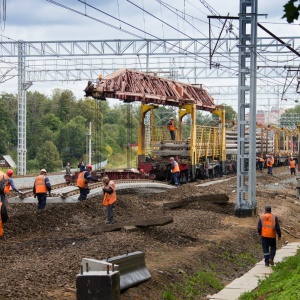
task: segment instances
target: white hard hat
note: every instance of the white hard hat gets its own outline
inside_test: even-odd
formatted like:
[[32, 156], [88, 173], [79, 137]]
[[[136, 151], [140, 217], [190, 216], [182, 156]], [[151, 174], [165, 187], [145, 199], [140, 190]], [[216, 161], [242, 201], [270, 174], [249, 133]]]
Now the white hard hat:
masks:
[[42, 170], [39, 172], [43, 173], [41, 172], [47, 173], [46, 169], [40, 169]]

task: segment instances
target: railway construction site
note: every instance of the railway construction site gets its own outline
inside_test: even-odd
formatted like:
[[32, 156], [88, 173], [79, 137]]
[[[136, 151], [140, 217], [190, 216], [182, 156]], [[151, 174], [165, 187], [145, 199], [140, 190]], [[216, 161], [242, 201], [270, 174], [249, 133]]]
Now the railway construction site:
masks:
[[[177, 299], [204, 299], [218, 291], [207, 282], [195, 287], [199, 294], [191, 298], [185, 296], [183, 287], [188, 276], [193, 276], [198, 272], [212, 276], [224, 286], [246, 272], [262, 259], [262, 250], [256, 228], [258, 217], [239, 218], [234, 215], [236, 196], [236, 177], [224, 177], [210, 181], [201, 181], [183, 184], [178, 188], [145, 187], [141, 188], [135, 186], [118, 190], [118, 198], [115, 208], [115, 225], [105, 225], [105, 212], [102, 205], [102, 195], [96, 195], [84, 201], [53, 203], [49, 200], [45, 211], [38, 213], [36, 203], [14, 203], [12, 196], [7, 205], [9, 220], [5, 225], [4, 237], [0, 240], [1, 248], [1, 258], [0, 267], [3, 274], [0, 285], [0, 299], [53, 299], [66, 300], [76, 299], [76, 277], [80, 272], [82, 258], [101, 260], [138, 251], [145, 252], [145, 264], [151, 278], [140, 284], [122, 291], [121, 298], [130, 300], [163, 299], [163, 291], [172, 291]], [[288, 166], [275, 168], [273, 176], [267, 175], [266, 170], [257, 173], [257, 208], [259, 214], [263, 212], [266, 204], [272, 205], [272, 210], [279, 218], [284, 236], [278, 244], [278, 249], [286, 242], [300, 241], [300, 225], [299, 221], [300, 203], [296, 196], [296, 177], [290, 175]]]

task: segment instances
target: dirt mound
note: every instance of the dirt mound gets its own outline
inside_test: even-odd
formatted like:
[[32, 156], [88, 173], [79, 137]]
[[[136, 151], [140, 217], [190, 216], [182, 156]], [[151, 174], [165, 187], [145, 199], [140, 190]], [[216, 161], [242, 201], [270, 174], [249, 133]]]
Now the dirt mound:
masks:
[[[3, 276], [0, 283], [0, 299], [71, 299], [75, 300], [75, 279], [80, 269], [80, 264], [83, 257], [102, 259], [140, 250], [146, 252], [146, 265], [152, 275], [152, 279], [121, 294], [122, 299], [151, 300], [162, 299], [162, 291], [172, 283], [180, 282], [186, 274], [193, 274], [199, 270], [209, 270], [216, 273], [224, 285], [243, 274], [253, 266], [255, 262], [262, 259], [262, 254], [259, 237], [256, 231], [257, 218], [238, 218], [234, 216], [236, 197], [236, 178], [206, 186], [197, 186], [202, 182], [186, 184], [178, 188], [162, 192], [150, 189], [119, 191], [115, 212], [116, 223], [167, 216], [173, 217], [174, 222], [165, 226], [152, 227], [134, 232], [115, 231], [111, 232], [97, 232], [89, 229], [103, 226], [106, 216], [99, 197], [84, 202], [68, 204], [49, 204], [44, 212], [38, 214], [36, 204], [7, 204], [10, 218], [5, 227], [5, 237], [0, 241], [1, 249], [1, 259], [0, 266]], [[300, 207], [295, 195], [296, 180], [287, 182], [288, 169], [278, 168], [272, 177], [262, 173], [257, 174], [257, 189], [262, 192], [262, 196], [257, 196], [258, 211], [262, 214], [265, 204], [271, 204], [274, 213], [279, 216], [282, 226], [295, 236], [299, 236], [299, 217]], [[164, 203], [171, 201], [185, 201], [186, 205], [171, 209], [164, 206]], [[198, 299], [204, 299], [205, 295], [217, 292], [212, 288], [202, 292]], [[284, 232], [283, 242], [296, 240], [290, 235]], [[221, 195], [229, 200], [217, 203]], [[246, 256], [253, 259], [241, 259]]]

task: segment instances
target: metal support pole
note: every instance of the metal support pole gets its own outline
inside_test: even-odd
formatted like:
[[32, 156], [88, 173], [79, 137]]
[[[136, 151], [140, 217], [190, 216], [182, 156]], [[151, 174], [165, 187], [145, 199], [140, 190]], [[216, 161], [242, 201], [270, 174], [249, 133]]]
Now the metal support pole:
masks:
[[89, 122], [89, 126], [88, 141], [88, 162], [90, 165], [92, 161], [91, 157], [92, 155], [92, 151], [91, 147], [92, 149], [91, 138], [91, 122]]
[[26, 175], [26, 151], [27, 153], [26, 144], [26, 97], [25, 74], [25, 45], [23, 41], [18, 41], [18, 148], [17, 146], [18, 152], [18, 169], [17, 171], [18, 175]]
[[[236, 216], [242, 217], [253, 216], [256, 212], [256, 151], [256, 63], [256, 50], [257, 28], [257, 0], [240, 0], [239, 29], [240, 27], [239, 38], [239, 56], [238, 109], [238, 144], [237, 167], [237, 199], [235, 211]], [[246, 122], [246, 109], [249, 109], [250, 120]], [[249, 153], [246, 152], [245, 143], [249, 143]], [[249, 137], [245, 136], [247, 127], [249, 128]], [[246, 79], [250, 80], [250, 86], [246, 85]], [[251, 13], [248, 13], [247, 8], [251, 8]], [[248, 177], [248, 187], [246, 184], [246, 177]], [[250, 28], [250, 32], [246, 31]]]

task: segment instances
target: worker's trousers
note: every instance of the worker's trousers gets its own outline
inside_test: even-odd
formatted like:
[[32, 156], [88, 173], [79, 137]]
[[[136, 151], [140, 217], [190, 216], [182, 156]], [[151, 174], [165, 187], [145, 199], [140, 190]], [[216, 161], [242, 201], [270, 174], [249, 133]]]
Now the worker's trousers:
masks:
[[266, 264], [269, 264], [269, 260], [270, 258], [273, 260], [275, 256], [276, 252], [276, 238], [274, 238], [262, 237], [262, 246], [264, 255], [264, 259]]

